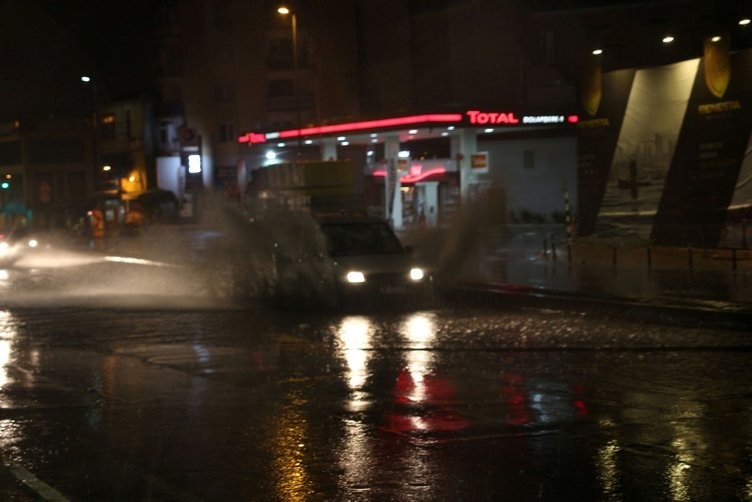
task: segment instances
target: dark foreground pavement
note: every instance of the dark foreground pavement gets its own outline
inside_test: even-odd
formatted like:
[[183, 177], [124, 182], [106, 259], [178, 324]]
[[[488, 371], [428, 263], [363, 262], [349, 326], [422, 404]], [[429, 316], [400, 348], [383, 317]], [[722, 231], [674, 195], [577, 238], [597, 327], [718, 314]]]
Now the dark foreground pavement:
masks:
[[[749, 500], [750, 390], [748, 294], [746, 269], [721, 273], [699, 267], [699, 256], [719, 261], [710, 253], [697, 255], [690, 274], [680, 268], [681, 259], [644, 271], [618, 254], [600, 259], [596, 246], [570, 256], [543, 252], [525, 232], [526, 248], [515, 239], [468, 257], [461, 281], [450, 291], [457, 301], [429, 311], [351, 316], [249, 308], [180, 308], [173, 297], [138, 308], [89, 307], [6, 307], [0, 320], [0, 459], [0, 499], [23, 500], [462, 500]], [[182, 281], [165, 281], [165, 289], [187, 290]], [[141, 287], [151, 285], [157, 277], [151, 268]], [[142, 265], [117, 263], [111, 270]], [[96, 274], [101, 286], [111, 274]], [[132, 284], [131, 270], [120, 275]]]

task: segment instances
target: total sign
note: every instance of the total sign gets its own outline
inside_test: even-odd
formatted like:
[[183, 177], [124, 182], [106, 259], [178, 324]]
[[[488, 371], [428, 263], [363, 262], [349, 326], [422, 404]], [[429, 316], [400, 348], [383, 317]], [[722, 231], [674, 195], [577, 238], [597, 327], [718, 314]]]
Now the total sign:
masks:
[[525, 115], [518, 117], [515, 112], [485, 112], [477, 110], [468, 110], [466, 115], [471, 125], [505, 125], [528, 124], [560, 124], [567, 123], [574, 124], [578, 122], [578, 115]]

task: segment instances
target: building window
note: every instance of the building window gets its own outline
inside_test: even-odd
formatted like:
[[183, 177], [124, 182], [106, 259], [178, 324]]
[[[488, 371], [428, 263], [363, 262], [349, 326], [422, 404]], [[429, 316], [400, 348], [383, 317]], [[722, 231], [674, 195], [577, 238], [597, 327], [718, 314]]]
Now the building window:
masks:
[[535, 150], [523, 150], [523, 165], [524, 169], [535, 169]]
[[157, 25], [161, 27], [173, 27], [177, 25], [178, 19], [178, 0], [159, 0], [156, 5], [155, 9], [157, 22]]
[[130, 110], [126, 110], [126, 133], [128, 140], [133, 139], [133, 134], [132, 119]]
[[291, 97], [294, 95], [294, 85], [292, 79], [271, 79], [269, 83], [267, 96], [270, 98], [274, 98]]
[[233, 83], [221, 82], [215, 83], [215, 101], [219, 103], [226, 103], [235, 101], [235, 91]]
[[537, 62], [540, 64], [553, 64], [555, 56], [555, 40], [554, 33], [549, 30], [545, 30], [538, 33]]
[[116, 140], [117, 136], [116, 125], [116, 118], [114, 114], [109, 114], [100, 116], [99, 121], [98, 134], [100, 139], [106, 141], [112, 141]]
[[29, 145], [29, 159], [31, 164], [48, 164], [79, 163], [85, 161], [85, 139], [77, 137], [71, 137], [69, 138], [35, 138], [30, 140]]
[[169, 132], [167, 127], [164, 126], [159, 128], [159, 140], [160, 144], [163, 148], [169, 144], [170, 143], [170, 139]]
[[235, 124], [231, 122], [227, 122], [219, 124], [219, 140], [221, 143], [236, 142]]
[[232, 25], [232, 16], [229, 7], [225, 1], [226, 0], [220, 0], [215, 2], [213, 6], [214, 22], [214, 26], [216, 30], [221, 31], [229, 29]]
[[0, 142], [0, 166], [19, 165], [22, 163], [22, 150], [20, 141], [10, 141], [8, 142]]
[[296, 62], [293, 58], [292, 38], [286, 38], [274, 39], [269, 42], [266, 59], [268, 69], [277, 71], [294, 69], [297, 62], [297, 68], [307, 68], [309, 63], [308, 60], [308, 51], [306, 38], [299, 34], [297, 47], [298, 57]]
[[267, 67], [271, 70], [288, 70], [293, 69], [292, 46], [292, 39], [275, 39], [270, 41], [267, 53]]

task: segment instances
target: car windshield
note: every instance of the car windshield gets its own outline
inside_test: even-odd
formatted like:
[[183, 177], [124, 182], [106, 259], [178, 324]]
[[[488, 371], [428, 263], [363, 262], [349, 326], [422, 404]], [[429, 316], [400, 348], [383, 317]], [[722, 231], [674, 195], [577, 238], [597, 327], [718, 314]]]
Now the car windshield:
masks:
[[333, 256], [347, 256], [393, 254], [402, 254], [404, 250], [395, 234], [386, 223], [374, 222], [348, 222], [344, 223], [328, 223], [321, 226], [327, 241], [329, 253]]

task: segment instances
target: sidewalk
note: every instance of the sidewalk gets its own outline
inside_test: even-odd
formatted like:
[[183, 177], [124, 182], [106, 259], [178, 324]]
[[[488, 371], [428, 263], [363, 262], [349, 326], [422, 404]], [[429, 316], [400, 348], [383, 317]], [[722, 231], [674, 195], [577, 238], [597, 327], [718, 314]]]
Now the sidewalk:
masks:
[[518, 293], [577, 296], [593, 298], [734, 312], [752, 312], [752, 249], [697, 249], [665, 246], [649, 247], [642, 243], [591, 238], [573, 238], [569, 241], [563, 227], [550, 225], [511, 225], [485, 232], [479, 242], [479, 249], [463, 259], [462, 280], [464, 284]]

